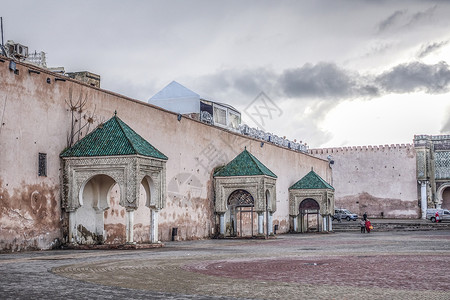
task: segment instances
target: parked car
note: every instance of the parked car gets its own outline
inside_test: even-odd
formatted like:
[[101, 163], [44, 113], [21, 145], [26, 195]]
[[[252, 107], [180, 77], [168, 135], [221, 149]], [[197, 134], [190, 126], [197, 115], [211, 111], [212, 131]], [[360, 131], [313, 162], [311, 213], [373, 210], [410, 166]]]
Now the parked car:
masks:
[[450, 211], [446, 209], [427, 209], [426, 214], [426, 218], [429, 220], [433, 222], [437, 222], [435, 216], [437, 210], [439, 214], [439, 222], [441, 222], [443, 220], [450, 221]]
[[333, 217], [333, 220], [338, 219], [345, 219], [348, 221], [352, 220], [355, 221], [358, 219], [358, 215], [351, 212], [347, 209], [335, 209], [335, 213]]

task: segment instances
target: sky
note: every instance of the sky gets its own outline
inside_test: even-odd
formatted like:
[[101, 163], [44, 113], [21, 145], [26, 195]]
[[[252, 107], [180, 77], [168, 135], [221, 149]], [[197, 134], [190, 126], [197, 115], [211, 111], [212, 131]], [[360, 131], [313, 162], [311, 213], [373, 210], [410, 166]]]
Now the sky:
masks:
[[311, 148], [412, 143], [415, 134], [450, 134], [450, 1], [384, 0], [245, 1], [173, 0], [149, 1], [128, 0], [28, 1], [3, 1], [0, 7], [0, 14], [3, 18], [4, 38], [28, 46], [30, 51], [45, 51], [49, 67], [64, 67], [66, 72], [89, 71], [100, 75], [102, 88], [145, 102], [173, 80], [205, 97], [231, 105], [241, 111], [243, 123], [290, 139], [304, 142]]

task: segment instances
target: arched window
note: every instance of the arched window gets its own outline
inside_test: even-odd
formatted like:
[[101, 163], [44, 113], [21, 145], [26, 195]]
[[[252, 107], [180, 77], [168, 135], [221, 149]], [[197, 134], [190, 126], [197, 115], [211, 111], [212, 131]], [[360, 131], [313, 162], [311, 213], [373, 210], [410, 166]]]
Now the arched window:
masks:
[[245, 190], [239, 189], [230, 194], [227, 205], [231, 206], [240, 207], [250, 207], [254, 206], [254, 200], [251, 194]]

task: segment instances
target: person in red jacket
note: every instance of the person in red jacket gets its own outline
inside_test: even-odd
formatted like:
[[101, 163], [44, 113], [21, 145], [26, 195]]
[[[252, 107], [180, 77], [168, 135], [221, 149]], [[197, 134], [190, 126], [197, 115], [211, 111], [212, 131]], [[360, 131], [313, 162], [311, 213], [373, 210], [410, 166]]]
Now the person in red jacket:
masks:
[[367, 219], [365, 223], [366, 231], [368, 233], [370, 233], [371, 228], [369, 227], [371, 227], [371, 223], [369, 219]]
[[436, 223], [440, 221], [439, 213], [437, 210], [435, 213], [435, 221]]

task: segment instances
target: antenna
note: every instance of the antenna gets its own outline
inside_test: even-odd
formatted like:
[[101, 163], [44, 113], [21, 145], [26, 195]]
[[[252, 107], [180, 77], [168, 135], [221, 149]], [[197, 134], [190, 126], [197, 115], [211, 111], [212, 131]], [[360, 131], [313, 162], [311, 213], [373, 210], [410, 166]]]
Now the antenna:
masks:
[[1, 29], [1, 33], [2, 47], [4, 47], [4, 43], [3, 30], [3, 21], [2, 17], [0, 17]]
[[3, 19], [4, 18], [0, 17], [0, 21], [1, 33], [1, 49], [4, 56], [7, 56], [4, 46], [4, 42], [3, 29]]

